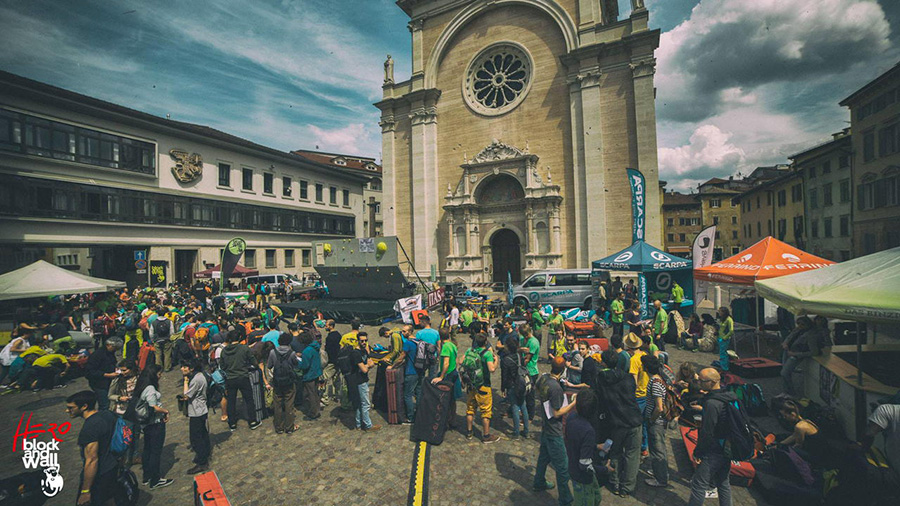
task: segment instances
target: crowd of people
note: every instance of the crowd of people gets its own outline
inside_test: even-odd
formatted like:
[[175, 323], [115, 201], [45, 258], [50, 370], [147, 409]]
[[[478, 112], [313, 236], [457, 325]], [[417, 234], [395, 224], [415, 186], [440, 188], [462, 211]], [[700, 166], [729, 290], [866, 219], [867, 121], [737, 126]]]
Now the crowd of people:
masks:
[[[387, 409], [385, 373], [390, 369], [399, 371], [397, 421], [408, 426], [416, 422], [425, 383], [446, 383], [465, 405], [464, 424], [457, 420], [454, 401], [448, 426], [488, 445], [501, 440], [494, 417], [510, 417], [512, 440], [528, 439], [540, 425], [540, 443], [533, 484], [535, 493], [556, 487], [560, 504], [599, 505], [602, 486], [622, 498], [636, 494], [640, 460], [649, 458], [650, 470], [640, 486], [669, 487], [667, 428], [679, 422], [699, 428], [689, 504], [698, 505], [715, 490], [722, 505], [731, 504], [728, 475], [732, 456], [727, 442], [735, 436], [728, 415], [738, 399], [720, 383], [728, 367], [728, 355], [721, 352], [715, 367], [698, 369], [685, 362], [673, 373], [664, 347], [670, 318], [657, 300], [651, 320], [640, 320], [640, 308], [627, 285], [612, 285], [606, 310], [613, 330], [606, 351], [568, 332], [558, 308], [548, 314], [513, 307], [504, 316], [452, 300], [435, 326], [428, 315], [417, 315], [416, 323], [380, 327], [376, 334], [385, 345], [370, 343], [368, 331], [356, 320], [344, 334], [315, 310], [288, 318], [263, 289], [247, 301], [219, 297], [211, 287], [202, 283], [189, 287], [126, 291], [108, 295], [73, 297], [23, 314], [0, 358], [6, 391], [64, 387], [72, 378], [84, 374], [90, 387], [67, 398], [69, 415], [86, 419], [79, 438], [84, 464], [78, 504], [110, 504], [112, 484], [119, 468], [141, 464], [143, 484], [152, 489], [168, 486], [174, 479], [160, 475], [161, 461], [170, 411], [159, 388], [162, 375], [178, 367], [182, 376], [177, 409], [187, 416], [193, 463], [189, 475], [210, 469], [210, 410], [221, 408], [221, 420], [234, 432], [242, 419], [254, 431], [271, 415], [276, 434], [290, 435], [300, 429], [298, 410], [309, 423], [320, 419], [322, 408], [332, 404], [344, 410], [350, 430], [379, 431], [371, 416], [372, 408]], [[820, 323], [802, 320], [785, 341], [785, 370], [793, 362], [828, 345]], [[713, 324], [693, 315], [678, 344], [695, 349], [707, 326], [713, 327], [720, 349], [727, 349], [735, 326], [724, 306]], [[816, 445], [815, 425], [801, 419], [797, 405], [785, 402], [781, 417], [794, 423], [794, 434], [782, 443]], [[110, 456], [107, 446], [120, 418], [129, 424], [133, 438], [122, 455]], [[97, 341], [92, 354], [80, 349], [68, 334], [84, 321]], [[898, 412], [884, 411], [872, 421], [897, 444]], [[538, 368], [543, 340], [547, 339], [547, 372]], [[463, 353], [456, 340], [465, 335], [472, 342]], [[548, 465], [555, 469], [555, 484], [545, 480]], [[491, 381], [499, 370], [500, 385]], [[788, 373], [784, 389], [791, 393]]]

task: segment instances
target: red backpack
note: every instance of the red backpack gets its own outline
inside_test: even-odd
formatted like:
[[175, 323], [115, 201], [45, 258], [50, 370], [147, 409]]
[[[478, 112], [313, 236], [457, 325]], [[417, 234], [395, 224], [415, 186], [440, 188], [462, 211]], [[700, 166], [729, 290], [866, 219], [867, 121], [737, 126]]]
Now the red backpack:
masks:
[[154, 346], [150, 343], [149, 339], [145, 340], [140, 349], [138, 357], [138, 366], [139, 370], [143, 371], [148, 362], [155, 362], [155, 356], [156, 350]]

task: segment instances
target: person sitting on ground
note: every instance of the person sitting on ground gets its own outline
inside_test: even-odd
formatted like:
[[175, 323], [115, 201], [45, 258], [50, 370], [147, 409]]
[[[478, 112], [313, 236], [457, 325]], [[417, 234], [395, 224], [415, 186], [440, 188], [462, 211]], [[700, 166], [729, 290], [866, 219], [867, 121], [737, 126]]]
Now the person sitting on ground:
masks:
[[829, 455], [830, 450], [827, 444], [825, 435], [813, 421], [803, 417], [800, 413], [800, 409], [795, 400], [789, 400], [784, 401], [779, 411], [779, 417], [787, 426], [793, 426], [793, 431], [791, 435], [782, 440], [779, 444], [785, 446], [792, 446], [803, 451], [802, 456], [813, 465], [822, 466], [830, 460]]
[[[702, 336], [702, 324], [697, 313], [692, 313], [690, 317], [688, 329], [679, 336], [679, 349], [686, 349], [696, 352], [699, 347], [699, 340]], [[693, 346], [689, 345], [688, 340], [693, 340]]]

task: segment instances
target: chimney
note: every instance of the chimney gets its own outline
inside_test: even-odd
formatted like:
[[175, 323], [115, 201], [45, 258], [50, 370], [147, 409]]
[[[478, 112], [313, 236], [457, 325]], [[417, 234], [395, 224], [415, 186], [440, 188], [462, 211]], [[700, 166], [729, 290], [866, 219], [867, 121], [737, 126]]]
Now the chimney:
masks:
[[370, 196], [368, 204], [368, 224], [367, 237], [375, 237], [375, 219], [376, 215], [375, 210], [376, 205], [374, 196]]

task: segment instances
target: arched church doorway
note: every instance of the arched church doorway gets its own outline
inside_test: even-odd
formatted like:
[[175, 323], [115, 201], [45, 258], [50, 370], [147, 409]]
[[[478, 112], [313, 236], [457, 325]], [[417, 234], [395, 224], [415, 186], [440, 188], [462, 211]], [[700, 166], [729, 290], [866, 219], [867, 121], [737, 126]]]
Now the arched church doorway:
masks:
[[490, 241], [491, 251], [493, 262], [493, 282], [507, 282], [507, 273], [508, 271], [513, 282], [517, 283], [521, 281], [520, 242], [516, 233], [508, 229], [501, 229], [492, 236]]

